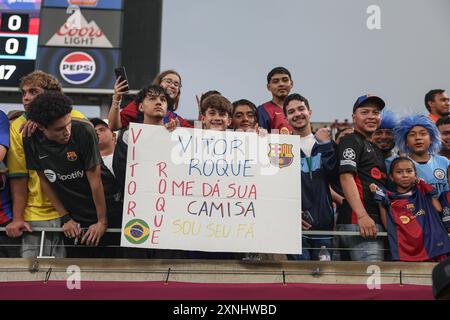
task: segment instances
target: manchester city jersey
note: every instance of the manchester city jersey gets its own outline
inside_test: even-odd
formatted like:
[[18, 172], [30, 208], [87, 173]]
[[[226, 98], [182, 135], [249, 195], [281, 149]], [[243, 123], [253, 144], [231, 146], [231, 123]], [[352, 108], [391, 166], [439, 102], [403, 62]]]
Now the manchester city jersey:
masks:
[[423, 179], [426, 183], [432, 185], [436, 190], [438, 195], [445, 191], [449, 190], [448, 185], [448, 177], [447, 172], [450, 162], [447, 158], [439, 155], [429, 155], [431, 156], [428, 162], [424, 164], [419, 163], [411, 159], [414, 163], [416, 167], [417, 173], [417, 177]]

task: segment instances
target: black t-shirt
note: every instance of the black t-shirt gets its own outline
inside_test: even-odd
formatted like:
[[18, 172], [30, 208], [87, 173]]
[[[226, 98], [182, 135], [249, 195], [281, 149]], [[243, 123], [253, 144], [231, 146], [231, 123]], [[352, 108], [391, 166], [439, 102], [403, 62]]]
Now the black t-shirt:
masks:
[[100, 155], [97, 136], [91, 125], [77, 120], [72, 120], [71, 138], [67, 144], [61, 144], [48, 140], [41, 131], [37, 131], [32, 137], [23, 139], [28, 170], [42, 171], [60, 200], [73, 219], [85, 227], [97, 222], [97, 213], [90, 186], [85, 171], [101, 164], [102, 178], [109, 219], [111, 211], [118, 211], [115, 203], [117, 188], [114, 181], [114, 177], [104, 164]]
[[124, 192], [126, 176], [127, 161], [128, 145], [127, 146], [129, 131], [129, 127], [121, 129], [118, 135], [117, 141], [113, 157], [113, 169], [119, 189], [121, 196], [122, 201], [124, 197]]
[[[339, 159], [339, 174], [346, 173], [353, 173], [360, 197], [365, 208], [370, 217], [377, 223], [381, 224], [379, 209], [378, 204], [374, 201], [372, 192], [370, 191], [369, 186], [372, 183], [385, 187], [387, 182], [387, 174], [383, 154], [376, 146], [369, 141], [360, 133], [356, 131], [355, 132], [342, 138], [339, 147], [338, 155]], [[343, 204], [340, 208], [337, 224], [357, 224], [357, 217], [346, 200]]]

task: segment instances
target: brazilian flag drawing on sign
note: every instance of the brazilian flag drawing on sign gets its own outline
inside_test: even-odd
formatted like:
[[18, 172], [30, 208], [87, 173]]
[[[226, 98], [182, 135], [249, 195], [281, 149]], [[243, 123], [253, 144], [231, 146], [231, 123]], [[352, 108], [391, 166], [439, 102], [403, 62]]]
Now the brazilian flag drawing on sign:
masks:
[[148, 238], [150, 233], [150, 229], [147, 223], [144, 221], [140, 219], [133, 219], [127, 223], [124, 229], [124, 234], [126, 238], [130, 243], [135, 244], [141, 244], [145, 242]]

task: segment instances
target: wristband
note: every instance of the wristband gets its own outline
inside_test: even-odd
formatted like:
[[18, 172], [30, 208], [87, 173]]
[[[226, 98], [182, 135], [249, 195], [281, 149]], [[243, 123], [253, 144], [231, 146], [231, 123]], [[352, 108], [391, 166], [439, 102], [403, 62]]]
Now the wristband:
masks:
[[71, 218], [69, 214], [67, 214], [65, 215], [60, 217], [62, 224], [63, 225], [69, 221], [70, 219], [71, 221]]
[[115, 95], [113, 95], [112, 98], [113, 103], [115, 103], [119, 104], [121, 102], [122, 98], [123, 97], [119, 97], [119, 99], [115, 99]]

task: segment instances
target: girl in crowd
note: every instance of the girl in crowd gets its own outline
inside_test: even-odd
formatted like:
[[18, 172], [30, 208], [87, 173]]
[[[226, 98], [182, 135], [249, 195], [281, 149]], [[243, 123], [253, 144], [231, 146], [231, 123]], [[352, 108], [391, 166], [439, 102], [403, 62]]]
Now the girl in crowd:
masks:
[[416, 167], [413, 161], [406, 157], [397, 157], [391, 164], [390, 176], [395, 186], [395, 192], [389, 192], [381, 189], [375, 184], [371, 184], [370, 188], [374, 195], [374, 200], [380, 203], [381, 220], [387, 229], [392, 259], [404, 261], [442, 261], [450, 251], [450, 239], [439, 215], [442, 208], [436, 197], [437, 193], [436, 189], [421, 179], [417, 180]]
[[[128, 85], [126, 80], [122, 81], [119, 77], [115, 83], [112, 103], [108, 117], [109, 126], [113, 131], [128, 126], [130, 122], [138, 122], [141, 120], [138, 116], [138, 106], [135, 100], [131, 102], [123, 109], [119, 112], [122, 97], [126, 92]], [[173, 119], [178, 122], [179, 126], [186, 127], [193, 127], [190, 123], [181, 117], [175, 112], [178, 108], [182, 85], [181, 82], [181, 77], [175, 70], [166, 70], [157, 75], [152, 84], [161, 86], [167, 93], [170, 98], [168, 106], [168, 111], [164, 119], [164, 123], [167, 123]]]

